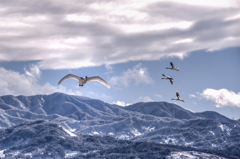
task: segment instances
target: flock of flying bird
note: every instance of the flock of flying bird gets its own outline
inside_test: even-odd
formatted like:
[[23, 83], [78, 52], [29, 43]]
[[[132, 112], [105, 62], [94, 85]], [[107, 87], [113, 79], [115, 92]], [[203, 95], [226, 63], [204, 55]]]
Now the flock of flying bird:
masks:
[[[104, 80], [100, 77], [98, 76], [89, 77], [85, 76], [86, 77], [80, 77], [76, 75], [72, 74], [68, 74], [59, 81], [58, 84], [59, 86], [64, 80], [65, 82], [65, 80], [70, 78], [75, 79], [79, 81], [79, 87], [84, 85], [88, 81], [97, 81], [104, 85], [108, 88], [110, 88], [110, 85]], [[163, 78], [161, 79], [166, 79], [170, 81], [172, 85], [173, 84], [175, 83], [173, 82], [175, 79], [164, 74], [162, 74], [162, 75], [167, 78]], [[170, 63], [172, 67], [170, 68], [167, 67], [166, 69], [170, 69], [172, 70], [179, 71], [179, 68], [176, 68], [171, 61]], [[185, 102], [185, 100], [181, 99], [181, 98], [178, 92], [176, 92], [177, 99], [171, 99], [174, 100]]]
[[[164, 74], [161, 75], [167, 78], [163, 78], [161, 79], [166, 79], [170, 81], [172, 85], [173, 84], [175, 83], [173, 82], [175, 79], [171, 77]], [[185, 98], [184, 100], [182, 99], [181, 98], [178, 92], [176, 92], [177, 99], [173, 99], [172, 97], [172, 100], [175, 100], [185, 102]], [[168, 67], [165, 69], [171, 69], [172, 70], [179, 71], [179, 68], [176, 68], [172, 62], [170, 62], [170, 65], [173, 67], [169, 68]]]

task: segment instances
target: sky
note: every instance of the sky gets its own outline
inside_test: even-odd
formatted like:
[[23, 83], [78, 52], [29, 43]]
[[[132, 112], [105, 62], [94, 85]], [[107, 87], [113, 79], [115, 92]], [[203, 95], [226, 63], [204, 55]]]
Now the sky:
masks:
[[[113, 104], [124, 106], [138, 102], [163, 101], [174, 103], [193, 112], [215, 111], [232, 119], [240, 119], [240, 114], [240, 6], [240, 0], [184, 0], [180, 1], [174, 0], [118, 0], [114, 1], [104, 0], [91, 0], [85, 1], [73, 0], [69, 1], [45, 0], [17, 0], [0, 1], [0, 96], [7, 95], [25, 95], [48, 94], [58, 92], [89, 97]], [[60, 79], [70, 73], [83, 77], [100, 76], [111, 85], [110, 89], [99, 83], [94, 81], [89, 82], [82, 87], [78, 87], [78, 80], [68, 79], [58, 86], [57, 84]], [[169, 81], [161, 79], [163, 73], [174, 78], [174, 86]], [[171, 100], [176, 97], [177, 90], [182, 98], [186, 99], [185, 103]], [[179, 67], [179, 71], [169, 70], [170, 62]]]

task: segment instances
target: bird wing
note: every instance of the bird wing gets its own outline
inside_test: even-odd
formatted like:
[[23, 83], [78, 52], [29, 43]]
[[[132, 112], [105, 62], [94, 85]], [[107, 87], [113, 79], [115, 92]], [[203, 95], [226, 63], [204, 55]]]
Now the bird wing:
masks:
[[173, 69], [174, 67], [174, 65], [171, 61], [170, 64], [172, 67]]
[[164, 74], [161, 75], [164, 76], [168, 78], [170, 78], [170, 77]]
[[177, 96], [179, 100], [180, 96], [178, 92], [176, 92], [176, 96]]
[[174, 83], [173, 79], [170, 79], [171, 84], [175, 84]]
[[78, 80], [80, 79], [80, 77], [72, 74], [69, 74], [67, 75], [61, 79], [58, 83], [59, 86], [64, 80], [65, 80], [69, 78], [72, 78]]
[[94, 77], [89, 77], [88, 76], [87, 81], [97, 81], [109, 88], [110, 88], [110, 85], [104, 80], [100, 77], [98, 76], [92, 76]]

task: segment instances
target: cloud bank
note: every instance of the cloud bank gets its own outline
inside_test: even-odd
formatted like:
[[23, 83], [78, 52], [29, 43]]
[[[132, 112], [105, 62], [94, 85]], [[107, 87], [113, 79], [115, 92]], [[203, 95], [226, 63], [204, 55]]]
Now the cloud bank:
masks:
[[214, 90], [216, 89], [206, 88], [201, 95], [206, 99], [214, 102], [215, 104], [216, 102], [216, 107], [232, 106], [239, 107], [240, 107], [240, 92], [236, 93], [230, 90], [224, 89]]
[[186, 0], [179, 2], [175, 0], [169, 1], [162, 0], [158, 1], [151, 1], [119, 0], [113, 1], [105, 0], [99, 1], [95, 0], [85, 1], [80, 1], [74, 0], [70, 1], [44, 0], [31, 0], [31, 2], [24, 0], [19, 1], [9, 0], [0, 2], [0, 16], [1, 20], [0, 29], [0, 61], [24, 61], [39, 60], [38, 67], [41, 69], [66, 69], [104, 65], [108, 65], [130, 61], [145, 60], [156, 60], [167, 56], [183, 58], [187, 56], [189, 52], [202, 49], [210, 51], [230, 47], [239, 46], [240, 40], [240, 10], [239, 12], [240, 4], [238, 0], [205, 1], [207, 0]]
[[120, 85], [129, 86], [129, 84], [133, 82], [133, 83], [137, 85], [141, 83], [149, 84], [153, 83], [153, 81], [148, 72], [146, 67], [142, 67], [142, 65], [143, 64], [139, 63], [131, 69], [127, 69], [129, 70], [123, 72], [120, 76], [114, 76], [110, 78], [109, 83], [112, 85]]
[[[0, 85], [1, 95], [9, 94], [14, 95], [27, 95], [46, 94], [50, 94], [56, 92], [61, 92], [69, 94], [78, 95], [82, 95], [82, 93], [78, 91], [73, 91], [62, 86], [57, 87], [50, 85], [52, 84], [47, 83], [42, 86], [38, 84], [38, 81], [37, 76], [38, 78], [40, 73], [38, 67], [33, 65], [28, 69], [25, 68], [25, 74], [21, 74], [17, 72], [11, 70], [7, 70], [1, 67], [0, 68]], [[29, 70], [31, 71], [26, 71]]]

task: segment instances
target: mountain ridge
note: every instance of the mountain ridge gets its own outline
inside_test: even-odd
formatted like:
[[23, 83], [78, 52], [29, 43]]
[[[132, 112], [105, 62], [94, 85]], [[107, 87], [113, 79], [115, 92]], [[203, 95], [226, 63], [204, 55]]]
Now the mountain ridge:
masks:
[[154, 158], [158, 159], [167, 158], [183, 153], [193, 157], [203, 156], [210, 159], [211, 158], [219, 159], [225, 157], [229, 157], [233, 159], [237, 159], [236, 155], [228, 154], [224, 151], [207, 151], [194, 149], [194, 148], [160, 144], [143, 142], [137, 142], [122, 140], [118, 140], [108, 136], [103, 136], [77, 135], [68, 131], [68, 130], [61, 126], [61, 124], [55, 121], [37, 120], [35, 121], [17, 125], [6, 129], [0, 129], [0, 148], [1, 146], [0, 157], [3, 158], [70, 158], [138, 158]]
[[[177, 114], [174, 112], [169, 110], [169, 106], [172, 109], [177, 110], [181, 110], [181, 114], [184, 110], [185, 111], [187, 115], [186, 119], [188, 119], [192, 117], [192, 116], [196, 117], [200, 117], [212, 119], [216, 119], [216, 117], [214, 118], [210, 116], [210, 114], [212, 115], [222, 117], [223, 121], [230, 122], [234, 122], [235, 120], [230, 119], [218, 113], [213, 111], [209, 111], [199, 112], [194, 113], [179, 106], [175, 104], [166, 102], [141, 102], [137, 103], [124, 107], [119, 106], [115, 104], [109, 104], [100, 100], [96, 99], [92, 99], [84, 96], [69, 95], [62, 93], [57, 92], [49, 95], [41, 95], [25, 96], [21, 95], [17, 96], [10, 95], [0, 96], [0, 99], [1, 109], [13, 109], [12, 105], [16, 106], [18, 109], [29, 110], [32, 112], [35, 112], [34, 108], [37, 106], [38, 110], [42, 107], [43, 99], [43, 97], [48, 96], [55, 96], [58, 98], [54, 100], [58, 100], [59, 98], [62, 100], [64, 99], [69, 101], [72, 97], [70, 96], [80, 98], [81, 102], [87, 103], [88, 105], [91, 104], [91, 106], [98, 110], [103, 111], [109, 111], [109, 109], [104, 108], [103, 105], [111, 106], [115, 106], [117, 110], [119, 108], [126, 110], [129, 110], [137, 112], [143, 113], [160, 117], [171, 117], [179, 119], [185, 119], [185, 118], [176, 116]], [[160, 113], [156, 111], [152, 111], [155, 113], [151, 113], [146, 112], [139, 110], [135, 110], [140, 107], [138, 106], [151, 107], [156, 105], [156, 103], [159, 107], [163, 105], [165, 108], [163, 109], [160, 107], [163, 111], [163, 114], [153, 114], [156, 113]], [[35, 102], [37, 103], [32, 103], [32, 102], [26, 99], [26, 97], [30, 97], [31, 101], [32, 99], [36, 98]], [[13, 98], [13, 103], [5, 102], [11, 100], [8, 98]], [[29, 106], [26, 108], [21, 106], [23, 105], [23, 104]], [[111, 109], [107, 114], [112, 113]], [[48, 103], [52, 105], [55, 103]], [[71, 99], [71, 103], [75, 103], [72, 101]], [[47, 111], [47, 109], [49, 108], [45, 107]], [[59, 102], [55, 104], [59, 104]], [[36, 102], [37, 99], [38, 102]], [[96, 103], [98, 104], [93, 104]]]
[[110, 104], [99, 100], [86, 97], [63, 94], [64, 93], [55, 93], [48, 95], [22, 96], [0, 96], [0, 127], [5, 128], [38, 120], [49, 120], [58, 122], [67, 130], [77, 135], [80, 134], [104, 136], [111, 136], [118, 139], [137, 141], [151, 142], [184, 146], [191, 146], [196, 148], [213, 149], [224, 149], [230, 145], [234, 145], [240, 142], [240, 123], [237, 121], [229, 119], [215, 112], [210, 112], [194, 113], [175, 104], [163, 102], [136, 103], [127, 107], [121, 107], [114, 104]]

